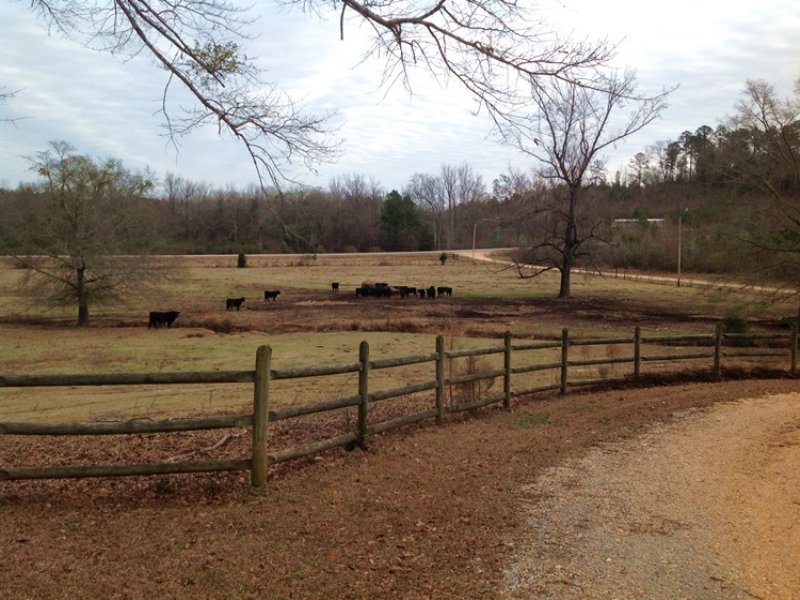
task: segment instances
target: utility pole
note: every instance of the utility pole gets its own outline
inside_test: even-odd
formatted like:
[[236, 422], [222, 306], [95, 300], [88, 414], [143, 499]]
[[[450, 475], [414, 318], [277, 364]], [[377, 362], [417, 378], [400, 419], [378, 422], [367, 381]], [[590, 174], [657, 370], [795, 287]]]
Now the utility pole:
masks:
[[682, 254], [682, 219], [684, 215], [688, 213], [688, 207], [679, 213], [678, 218], [678, 232], [677, 265], [677, 287], [681, 287]]
[[678, 238], [677, 261], [677, 287], [681, 287], [681, 274], [682, 246], [682, 213], [680, 213], [678, 217]]

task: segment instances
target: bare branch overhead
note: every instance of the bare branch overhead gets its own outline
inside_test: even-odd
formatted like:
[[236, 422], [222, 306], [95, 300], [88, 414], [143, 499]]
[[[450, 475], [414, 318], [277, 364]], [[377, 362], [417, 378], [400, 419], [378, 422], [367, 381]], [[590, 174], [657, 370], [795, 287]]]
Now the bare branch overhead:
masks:
[[[221, 0], [32, 0], [32, 5], [50, 27], [77, 37], [88, 46], [128, 57], [148, 54], [168, 72], [163, 109], [169, 137], [174, 140], [199, 126], [212, 123], [244, 144], [262, 182], [277, 188], [292, 177], [291, 168], [300, 165], [309, 169], [338, 157], [338, 146], [329, 113], [314, 115], [270, 82], [264, 81], [253, 59], [246, 54], [247, 29], [252, 23], [246, 8]], [[496, 122], [504, 121], [511, 110], [526, 98], [519, 93], [543, 78], [590, 85], [594, 80], [591, 73], [610, 59], [615, 48], [604, 41], [592, 42], [563, 39], [534, 14], [510, 0], [438, 0], [423, 5], [412, 0], [286, 0], [281, 3], [321, 16], [329, 12], [335, 17], [342, 35], [372, 31], [368, 56], [384, 59], [384, 80], [389, 83], [400, 80], [411, 91], [413, 70], [419, 68], [443, 81], [454, 80], [466, 89]], [[171, 106], [169, 90], [177, 82], [195, 98], [196, 104], [185, 109]]]

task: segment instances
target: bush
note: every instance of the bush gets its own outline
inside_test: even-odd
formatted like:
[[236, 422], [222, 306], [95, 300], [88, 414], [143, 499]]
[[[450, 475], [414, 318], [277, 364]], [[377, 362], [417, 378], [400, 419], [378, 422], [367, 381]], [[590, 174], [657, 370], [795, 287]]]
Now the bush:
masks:
[[239, 253], [237, 259], [237, 268], [246, 268], [247, 266], [247, 258], [245, 254], [246, 253]]
[[[476, 403], [482, 400], [493, 386], [495, 382], [493, 378], [451, 384], [449, 398], [451, 407], [456, 407], [463, 405]], [[480, 357], [470, 356], [463, 360], [463, 363], [454, 369], [451, 368], [451, 375], [456, 377], [491, 371], [492, 367], [490, 363]]]
[[725, 333], [730, 333], [743, 334], [747, 332], [748, 328], [747, 320], [739, 315], [727, 315], [721, 320], [722, 331]]

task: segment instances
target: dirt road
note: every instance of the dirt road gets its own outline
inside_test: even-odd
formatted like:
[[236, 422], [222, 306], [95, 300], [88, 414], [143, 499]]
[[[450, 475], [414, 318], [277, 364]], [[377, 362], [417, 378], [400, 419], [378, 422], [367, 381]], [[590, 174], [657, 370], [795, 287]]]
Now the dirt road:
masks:
[[525, 490], [530, 500], [526, 534], [517, 540], [514, 564], [506, 573], [503, 598], [560, 598], [737, 599], [741, 598], [800, 599], [800, 394], [781, 394], [693, 410], [686, 417], [629, 440], [599, 446], [584, 456], [548, 470]]

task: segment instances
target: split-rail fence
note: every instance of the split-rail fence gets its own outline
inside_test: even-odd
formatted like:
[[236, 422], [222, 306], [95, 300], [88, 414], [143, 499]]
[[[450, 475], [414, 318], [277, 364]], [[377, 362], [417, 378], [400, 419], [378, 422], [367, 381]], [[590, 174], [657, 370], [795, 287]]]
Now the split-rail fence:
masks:
[[[710, 334], [663, 336], [643, 336], [640, 328], [635, 328], [632, 337], [596, 339], [571, 339], [565, 328], [560, 340], [532, 341], [514, 340], [506, 333], [502, 345], [481, 348], [446, 350], [444, 338], [437, 336], [435, 351], [427, 354], [371, 360], [368, 342], [361, 342], [358, 363], [274, 369], [271, 364], [271, 350], [268, 345], [257, 348], [255, 370], [243, 371], [125, 374], [23, 375], [0, 376], [0, 387], [118, 386], [158, 384], [254, 383], [252, 413], [242, 415], [181, 418], [153, 421], [93, 422], [57, 424], [0, 422], [0, 435], [53, 436], [161, 433], [231, 428], [251, 428], [252, 448], [250, 456], [232, 460], [214, 460], [161, 463], [4, 468], [0, 464], [0, 481], [145, 475], [243, 470], [250, 470], [252, 486], [264, 486], [270, 465], [313, 455], [339, 446], [366, 447], [368, 436], [428, 419], [442, 423], [446, 413], [476, 409], [497, 403], [508, 409], [513, 397], [556, 390], [565, 395], [570, 388], [590, 386], [617, 380], [634, 380], [641, 377], [643, 364], [674, 361], [711, 361], [711, 374], [721, 378], [723, 359], [768, 357], [774, 359], [789, 358], [788, 374], [797, 375], [798, 330], [796, 323], [790, 333], [724, 334], [720, 325]], [[357, 406], [358, 416], [355, 429], [305, 446], [269, 451], [267, 446], [268, 424], [283, 420], [342, 409]], [[270, 383], [276, 380], [328, 376], [348, 373], [358, 373], [357, 394], [309, 404], [270, 409]], [[370, 374], [373, 370], [434, 362], [434, 375], [432, 379], [388, 390], [370, 392]], [[370, 404], [426, 391], [433, 391], [433, 405], [428, 409], [377, 423], [367, 424]], [[445, 386], [491, 380], [502, 378], [502, 391], [465, 403], [445, 406]], [[446, 377], [446, 361], [461, 358], [503, 354], [503, 368]], [[581, 379], [570, 378], [571, 368], [630, 363], [633, 371], [622, 376]], [[633, 348], [630, 356], [577, 359], [570, 356], [570, 349], [579, 346], [616, 346], [628, 344]], [[560, 349], [560, 361], [512, 366], [512, 355], [526, 350]], [[546, 370], [555, 371], [554, 383], [524, 388], [512, 388], [512, 376]], [[648, 347], [676, 345], [692, 348], [693, 352], [643, 354], [642, 349], [646, 343]]]

